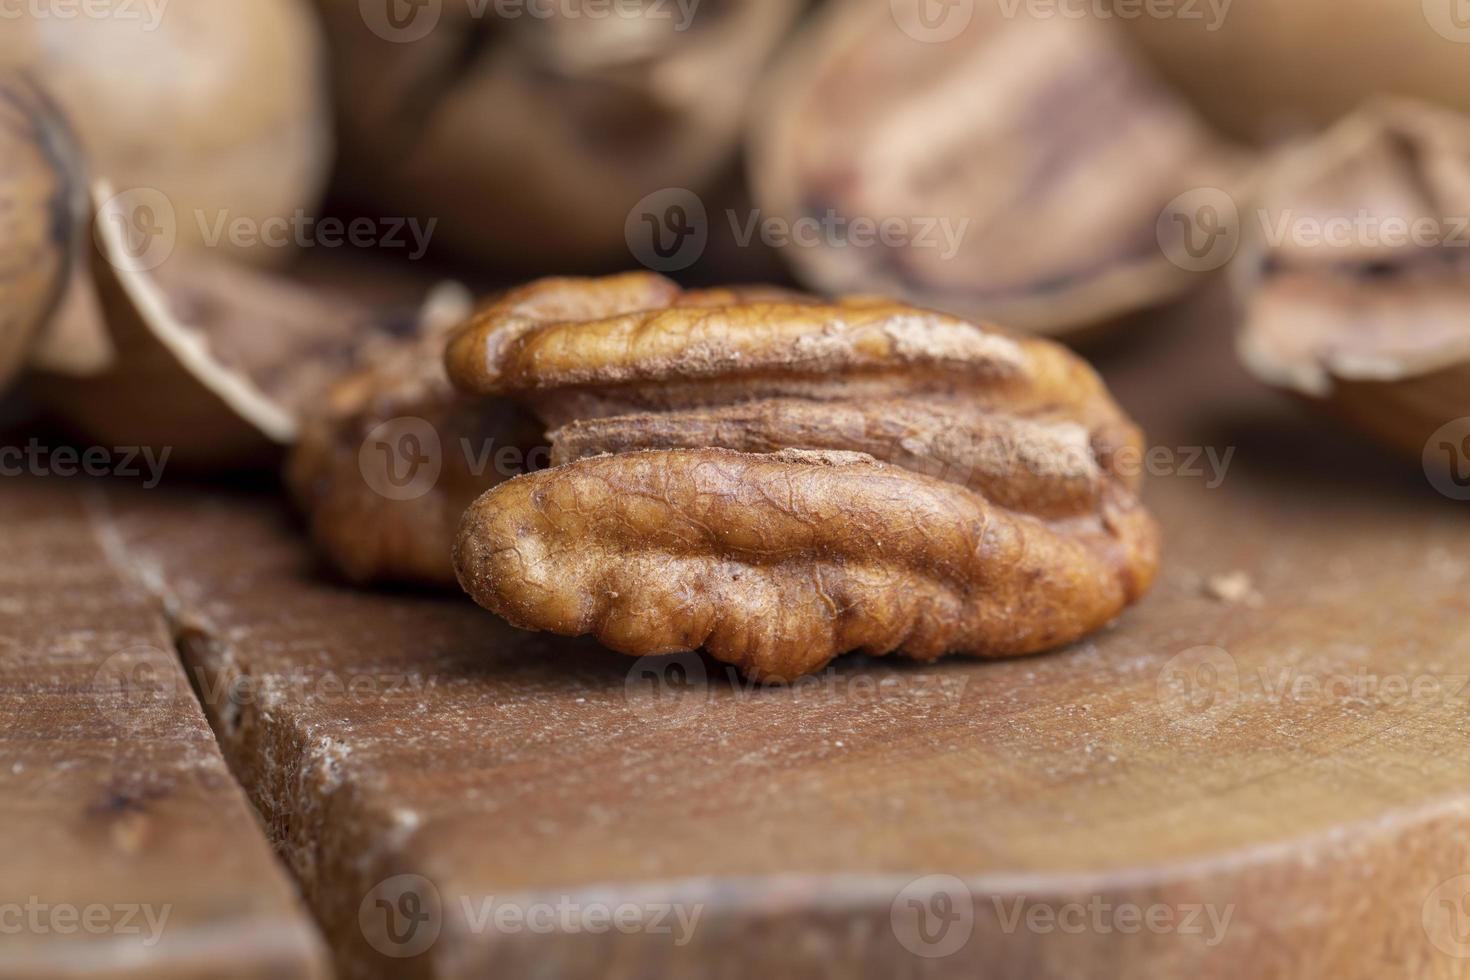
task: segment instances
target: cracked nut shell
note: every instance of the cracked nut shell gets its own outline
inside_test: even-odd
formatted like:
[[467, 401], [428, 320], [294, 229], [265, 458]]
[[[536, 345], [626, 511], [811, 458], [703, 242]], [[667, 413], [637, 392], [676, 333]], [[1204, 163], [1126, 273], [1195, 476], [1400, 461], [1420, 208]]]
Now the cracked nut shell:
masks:
[[1099, 330], [1132, 313], [1170, 301], [1198, 285], [1201, 277], [1172, 263], [1160, 247], [1158, 223], [1171, 199], [1193, 188], [1233, 182], [1241, 163], [1234, 149], [1222, 145], [1185, 102], [1149, 72], [1111, 25], [1097, 20], [1010, 14], [992, 4], [976, 4], [957, 35], [940, 40], [897, 15], [903, 5], [844, 0], [826, 5], [792, 43], [763, 87], [761, 110], [752, 115], [750, 169], [757, 205], [795, 229], [813, 221], [831, 228], [816, 240], [782, 248], [794, 274], [813, 289], [835, 293], [875, 290], [927, 305], [1051, 335]]
[[450, 379], [468, 392], [521, 399], [550, 424], [553, 467], [502, 483], [472, 504], [459, 530], [454, 559], [462, 586], [481, 604], [519, 627], [595, 637], [614, 650], [637, 656], [702, 648], [758, 679], [792, 679], [853, 650], [930, 660], [950, 651], [991, 657], [1024, 654], [1066, 643], [1102, 626], [1149, 588], [1157, 562], [1157, 532], [1117, 462], [1121, 450], [1138, 451], [1142, 439], [1087, 365], [1056, 344], [885, 300], [857, 297], [830, 302], [773, 293], [721, 290], [684, 292], [656, 275], [634, 274], [597, 280], [547, 280], [520, 291], [521, 301], [481, 314], [453, 337], [447, 356]]
[[[1233, 280], [1244, 315], [1238, 345], [1242, 360], [1257, 378], [1323, 406], [1384, 443], [1425, 461], [1426, 443], [1440, 427], [1470, 414], [1470, 259], [1466, 258], [1465, 215], [1470, 214], [1470, 121], [1455, 113], [1423, 103], [1394, 100], [1370, 103], [1323, 134], [1281, 151], [1263, 170], [1255, 201], [1262, 220], [1247, 223]], [[1313, 238], [1298, 232], [1322, 229]], [[1281, 230], [1276, 242], [1267, 229]]]

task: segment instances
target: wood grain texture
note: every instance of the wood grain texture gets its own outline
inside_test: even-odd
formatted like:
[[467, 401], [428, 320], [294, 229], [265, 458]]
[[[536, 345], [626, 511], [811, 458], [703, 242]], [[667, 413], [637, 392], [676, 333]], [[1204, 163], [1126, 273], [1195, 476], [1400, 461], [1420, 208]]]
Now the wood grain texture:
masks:
[[[1102, 360], [1111, 385], [1157, 446], [1145, 495], [1164, 526], [1167, 558], [1156, 592], [1106, 632], [1057, 654], [998, 664], [950, 659], [926, 667], [847, 658], [809, 684], [751, 689], [710, 661], [686, 657], [662, 674], [586, 643], [515, 632], [460, 598], [355, 591], [325, 579], [276, 501], [215, 493], [109, 493], [122, 552], [164, 600], [229, 757], [301, 880], [348, 977], [614, 976], [1235, 977], [1462, 977], [1470, 972], [1470, 752], [1465, 751], [1470, 668], [1470, 529], [1464, 508], [1437, 495], [1421, 475], [1299, 414], [1236, 370], [1224, 334], [1182, 321]], [[575, 915], [600, 906], [643, 902], [642, 931], [588, 930]], [[655, 903], [678, 903], [693, 926], [652, 932]], [[1192, 447], [1235, 452], [1216, 487], [1208, 458]]]
[[111, 560], [107, 523], [74, 482], [5, 477], [0, 488], [0, 796], [0, 977], [307, 978], [327, 976], [325, 948], [222, 758], [153, 601], [119, 575]]

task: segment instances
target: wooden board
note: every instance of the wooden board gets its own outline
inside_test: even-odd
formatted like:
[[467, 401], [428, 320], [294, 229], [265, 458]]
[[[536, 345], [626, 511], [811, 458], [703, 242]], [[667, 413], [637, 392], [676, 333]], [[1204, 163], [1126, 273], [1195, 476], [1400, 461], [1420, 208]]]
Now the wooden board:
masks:
[[[1470, 687], [1470, 527], [1464, 507], [1437, 495], [1419, 472], [1304, 415], [1240, 375], [1224, 331], [1185, 314], [1101, 358], [1120, 395], [1160, 447], [1147, 493], [1167, 532], [1166, 569], [1154, 594], [1105, 633], [1057, 654], [998, 664], [952, 659], [927, 667], [849, 658], [811, 684], [754, 690], [699, 657], [650, 666], [577, 642], [514, 632], [458, 597], [355, 592], [324, 577], [275, 499], [201, 491], [109, 492], [122, 552], [165, 604], [227, 754], [305, 888], [346, 976], [928, 976], [1456, 977], [1470, 975]], [[1234, 453], [1217, 486], [1202, 449]]]
[[0, 834], [0, 977], [301, 978], [327, 976], [326, 950], [219, 751], [153, 601], [117, 573], [98, 492], [63, 479], [42, 480], [0, 478]]

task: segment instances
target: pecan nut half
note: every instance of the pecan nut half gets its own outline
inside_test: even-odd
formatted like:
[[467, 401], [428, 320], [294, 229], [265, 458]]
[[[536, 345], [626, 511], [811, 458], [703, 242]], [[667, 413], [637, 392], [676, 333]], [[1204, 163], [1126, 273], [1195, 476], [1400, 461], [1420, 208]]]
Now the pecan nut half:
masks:
[[849, 650], [930, 660], [950, 651], [989, 656], [1025, 654], [1071, 641], [1107, 623], [1149, 588], [1157, 563], [1157, 532], [1118, 461], [1122, 450], [1138, 451], [1142, 438], [1086, 364], [1056, 344], [881, 299], [853, 297], [830, 302], [782, 293], [722, 290], [683, 292], [658, 276], [636, 274], [599, 280], [546, 280], [472, 321], [451, 340], [447, 356], [450, 379], [467, 392], [521, 399], [551, 425], [552, 467], [501, 484], [472, 504], [460, 528], [454, 559], [461, 584], [478, 602], [519, 627], [595, 637], [615, 650], [638, 656], [702, 648], [758, 679], [795, 679]]

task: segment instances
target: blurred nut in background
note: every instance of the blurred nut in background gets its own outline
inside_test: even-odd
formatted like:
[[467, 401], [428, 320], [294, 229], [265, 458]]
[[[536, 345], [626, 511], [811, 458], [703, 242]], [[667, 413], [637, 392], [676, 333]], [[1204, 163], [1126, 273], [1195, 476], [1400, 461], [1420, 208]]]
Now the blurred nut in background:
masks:
[[408, 25], [370, 22], [359, 0], [319, 0], [332, 43], [344, 176], [351, 195], [381, 210], [439, 218], [438, 236], [464, 254], [521, 267], [581, 267], [627, 263], [624, 227], [630, 209], [650, 192], [676, 186], [699, 192], [717, 184], [732, 162], [748, 98], [761, 68], [797, 12], [800, 0], [729, 0], [689, 4], [647, 4], [635, 17], [627, 4], [510, 4], [516, 16], [463, 4], [421, 5]]
[[[1094, 19], [1041, 18], [997, 4], [977, 4], [960, 29], [938, 33], [898, 14], [906, 5], [849, 0], [828, 8], [818, 22], [793, 42], [766, 87], [753, 127], [752, 175], [760, 208], [789, 222], [832, 222], [836, 232], [783, 250], [798, 278], [819, 291], [893, 293], [926, 305], [1052, 334], [1075, 331], [1172, 298], [1191, 287], [1199, 277], [1166, 259], [1155, 229], [1168, 201], [1187, 190], [1227, 180], [1227, 154], [1184, 101], [1155, 79], [1111, 26]], [[853, 239], [861, 220], [878, 224], [879, 244], [865, 248]]]
[[1235, 279], [1245, 317], [1239, 344], [1244, 363], [1261, 379], [1327, 404], [1361, 428], [1418, 457], [1428, 437], [1448, 421], [1470, 415], [1470, 117], [1418, 103], [1387, 101], [1371, 104], [1317, 138], [1284, 150], [1263, 170], [1256, 203], [1244, 225]]
[[1462, 0], [1282, 0], [1275, 2], [1198, 3], [1196, 16], [1116, 17], [1170, 82], [1174, 83], [1210, 121], [1235, 138], [1266, 141], [1323, 128], [1378, 94], [1409, 96], [1470, 112], [1470, 21], [1464, 17]]
[[[257, 224], [316, 207], [329, 164], [330, 128], [323, 81], [320, 31], [309, 8], [296, 0], [171, 0], [163, 5], [136, 5], [131, 15], [57, 17], [23, 6], [5, 19], [0, 38], [0, 65], [27, 68], [64, 110], [90, 159], [92, 172], [122, 190], [138, 187], [159, 191], [172, 206], [179, 240], [186, 245], [209, 240], [221, 220], [247, 219]], [[233, 249], [256, 261], [281, 261], [283, 249], [250, 247]], [[218, 240], [221, 249], [233, 248], [227, 234]]]
[[84, 209], [82, 167], [64, 120], [27, 76], [0, 72], [0, 388], [4, 387], [23, 363], [37, 334], [58, 301], [70, 270], [76, 234]]

